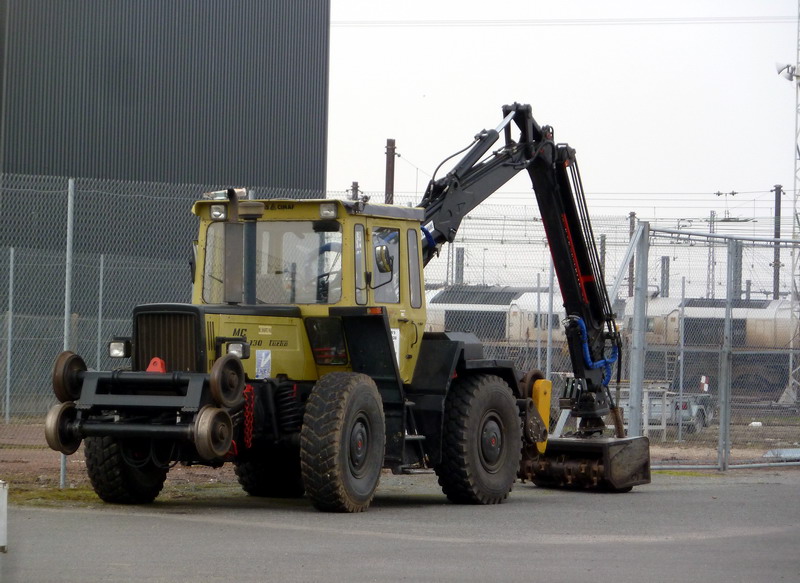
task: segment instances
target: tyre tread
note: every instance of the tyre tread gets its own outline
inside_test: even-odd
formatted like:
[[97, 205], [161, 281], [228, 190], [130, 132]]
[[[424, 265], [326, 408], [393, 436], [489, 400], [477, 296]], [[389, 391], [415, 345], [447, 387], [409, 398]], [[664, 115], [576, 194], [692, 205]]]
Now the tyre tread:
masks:
[[[347, 403], [355, 387], [360, 383], [375, 384], [369, 376], [358, 373], [330, 373], [319, 380], [306, 403], [301, 438], [301, 470], [306, 491], [317, 509], [332, 512], [361, 512], [369, 506], [372, 496], [366, 502], [354, 500], [347, 493], [339, 467], [340, 447], [340, 434], [347, 412]], [[381, 419], [383, 414], [381, 405]]]
[[513, 472], [507, 489], [500, 493], [487, 491], [481, 484], [477, 473], [481, 470], [470, 461], [470, 450], [473, 446], [474, 437], [469, 426], [471, 417], [477, 414], [476, 410], [479, 393], [487, 390], [494, 384], [502, 383], [512, 396], [511, 390], [503, 380], [493, 375], [479, 374], [461, 378], [451, 386], [446, 399], [443, 426], [441, 462], [434, 468], [443, 492], [451, 502], [462, 504], [496, 504], [504, 501], [512, 489], [521, 455], [521, 441], [516, 455], [512, 454], [508, 463], [513, 465]]
[[120, 504], [144, 504], [153, 502], [161, 491], [167, 474], [166, 468], [160, 468], [151, 465], [147, 467], [147, 483], [140, 480], [136, 474], [141, 473], [142, 469], [130, 467], [124, 458], [118, 441], [111, 437], [87, 437], [84, 442], [84, 450], [88, 474], [94, 490], [100, 498], [106, 502]]

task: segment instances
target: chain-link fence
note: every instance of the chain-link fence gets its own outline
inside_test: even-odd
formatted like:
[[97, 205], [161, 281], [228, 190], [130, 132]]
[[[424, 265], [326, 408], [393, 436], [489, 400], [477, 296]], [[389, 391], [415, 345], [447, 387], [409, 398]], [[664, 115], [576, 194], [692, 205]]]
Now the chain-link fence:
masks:
[[[90, 368], [109, 369], [105, 346], [111, 337], [130, 335], [131, 308], [145, 302], [189, 302], [191, 245], [197, 227], [189, 206], [203, 192], [220, 188], [214, 185], [174, 185], [4, 175], [0, 177], [0, 385], [0, 460], [27, 460], [36, 453], [58, 459], [44, 444], [43, 418], [53, 400], [50, 377], [54, 358], [65, 347], [82, 354]], [[790, 296], [790, 247], [784, 242], [778, 247], [784, 264], [775, 271], [775, 244], [758, 239], [742, 240], [729, 258], [727, 240], [654, 227], [648, 239], [648, 274], [644, 274], [647, 308], [641, 431], [650, 435], [655, 465], [719, 464], [721, 450], [728, 449], [733, 463], [761, 463], [800, 446], [800, 414], [789, 372], [798, 365], [797, 322]], [[521, 370], [540, 369], [558, 383], [572, 373], [561, 324], [562, 304], [542, 224], [535, 206], [488, 204], [483, 205], [464, 220], [456, 241], [425, 269], [430, 329], [473, 330], [485, 342], [487, 357], [513, 359]], [[620, 283], [613, 303], [624, 341], [620, 395], [624, 405], [631, 373], [630, 342], [634, 327], [634, 282], [627, 267], [634, 220], [627, 217], [594, 217], [593, 223], [607, 284]], [[253, 187], [253, 198], [306, 198], [323, 194]], [[724, 347], [726, 309], [730, 315], [730, 349]], [[731, 364], [728, 378], [719, 374], [729, 357]], [[395, 196], [399, 204], [416, 204], [410, 197]]]
[[[647, 315], [643, 318], [645, 329], [643, 431], [651, 433], [656, 445], [692, 444], [692, 451], [679, 450], [661, 463], [679, 465], [704, 461], [721, 468], [760, 465], [766, 463], [792, 463], [799, 460], [800, 422], [797, 394], [800, 351], [798, 325], [797, 284], [792, 285], [792, 264], [797, 248], [789, 242], [748, 235], [722, 235], [648, 226], [649, 239], [638, 251], [648, 253]], [[630, 331], [636, 315], [631, 302], [626, 302], [623, 326]]]

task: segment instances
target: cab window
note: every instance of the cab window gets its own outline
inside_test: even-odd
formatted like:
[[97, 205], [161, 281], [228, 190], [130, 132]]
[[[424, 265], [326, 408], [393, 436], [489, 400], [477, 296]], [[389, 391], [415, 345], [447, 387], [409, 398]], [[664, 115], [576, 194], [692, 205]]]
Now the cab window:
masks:
[[410, 228], [407, 232], [408, 250], [409, 255], [408, 262], [409, 277], [408, 277], [410, 296], [410, 303], [412, 308], [419, 308], [422, 304], [421, 279], [420, 275], [419, 254], [418, 246], [419, 242], [419, 236], [416, 230]]
[[365, 249], [365, 234], [364, 225], [355, 225], [354, 241], [355, 290], [356, 304], [363, 305], [367, 303], [366, 266]]
[[374, 301], [380, 303], [400, 303], [400, 289], [399, 272], [400, 258], [399, 229], [380, 227], [372, 229], [372, 284]]

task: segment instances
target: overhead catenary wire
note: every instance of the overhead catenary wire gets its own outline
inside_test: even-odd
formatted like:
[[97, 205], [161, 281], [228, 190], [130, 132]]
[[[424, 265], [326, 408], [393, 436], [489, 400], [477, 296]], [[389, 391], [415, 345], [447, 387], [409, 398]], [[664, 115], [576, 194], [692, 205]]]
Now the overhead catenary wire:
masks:
[[736, 16], [680, 17], [578, 18], [503, 19], [490, 20], [480, 19], [419, 19], [397, 20], [338, 20], [330, 22], [332, 27], [386, 27], [409, 28], [466, 27], [486, 28], [491, 27], [547, 27], [570, 26], [663, 26], [686, 25], [744, 25], [759, 24], [768, 25], [797, 23], [796, 15], [787, 16], [777, 15], [775, 16]]

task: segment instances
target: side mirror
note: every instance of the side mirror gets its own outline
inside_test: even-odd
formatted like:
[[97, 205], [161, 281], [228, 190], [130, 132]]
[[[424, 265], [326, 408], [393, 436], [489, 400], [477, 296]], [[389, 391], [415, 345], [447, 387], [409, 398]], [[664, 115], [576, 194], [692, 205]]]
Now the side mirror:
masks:
[[387, 245], [379, 245], [374, 249], [376, 265], [380, 273], [391, 273], [393, 266], [393, 258], [390, 253]]

